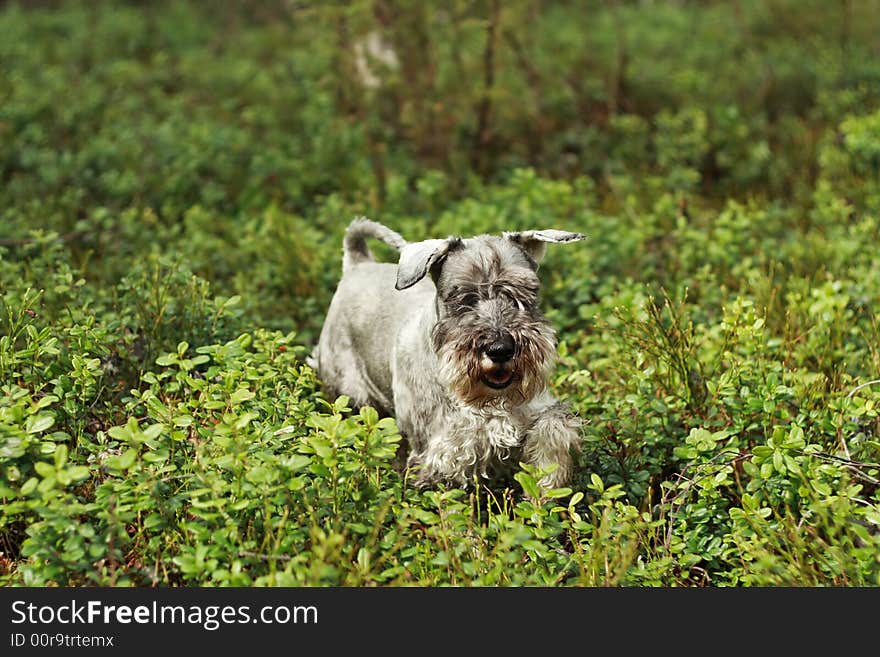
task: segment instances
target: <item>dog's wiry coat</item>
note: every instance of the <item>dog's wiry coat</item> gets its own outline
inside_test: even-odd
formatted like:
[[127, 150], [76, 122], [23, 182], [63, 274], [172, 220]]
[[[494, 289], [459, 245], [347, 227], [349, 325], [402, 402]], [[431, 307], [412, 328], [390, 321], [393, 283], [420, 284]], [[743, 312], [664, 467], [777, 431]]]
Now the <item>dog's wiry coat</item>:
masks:
[[[409, 244], [393, 230], [364, 218], [351, 223], [343, 244], [343, 275], [332, 300], [312, 360], [329, 396], [348, 395], [354, 405], [371, 405], [382, 413], [394, 416], [411, 449], [408, 463], [423, 486], [442, 481], [466, 486], [476, 477], [491, 479], [509, 474], [522, 461], [541, 467], [558, 466], [541, 481], [546, 486], [562, 486], [571, 476], [571, 450], [577, 447], [580, 423], [546, 388], [557, 350], [554, 332], [539, 310], [539, 282], [536, 272], [547, 242], [569, 242], [584, 238], [579, 234], [553, 230], [430, 240]], [[374, 262], [366, 245], [366, 237], [381, 239], [401, 251], [398, 265]]]

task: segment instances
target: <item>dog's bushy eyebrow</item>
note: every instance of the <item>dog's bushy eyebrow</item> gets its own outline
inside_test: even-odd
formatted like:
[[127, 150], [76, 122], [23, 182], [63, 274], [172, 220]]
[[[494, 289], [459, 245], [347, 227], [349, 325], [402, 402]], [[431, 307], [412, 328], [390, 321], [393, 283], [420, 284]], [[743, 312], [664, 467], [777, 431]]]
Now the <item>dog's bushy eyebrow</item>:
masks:
[[480, 292], [480, 288], [479, 284], [469, 284], [465, 285], [453, 285], [443, 296], [448, 299], [463, 297], [472, 294], [477, 294]]
[[514, 293], [524, 293], [537, 295], [540, 285], [538, 279], [531, 270], [525, 270], [521, 272], [514, 269], [507, 269], [493, 280], [489, 281], [488, 285], [492, 287], [507, 289]]
[[502, 296], [526, 306], [531, 307], [537, 303], [539, 292], [539, 285], [537, 281], [527, 277], [522, 279], [515, 277], [499, 277], [491, 281], [469, 283], [452, 286], [448, 292], [442, 296], [443, 302], [454, 306], [465, 307], [472, 307], [477, 301], [495, 298]]

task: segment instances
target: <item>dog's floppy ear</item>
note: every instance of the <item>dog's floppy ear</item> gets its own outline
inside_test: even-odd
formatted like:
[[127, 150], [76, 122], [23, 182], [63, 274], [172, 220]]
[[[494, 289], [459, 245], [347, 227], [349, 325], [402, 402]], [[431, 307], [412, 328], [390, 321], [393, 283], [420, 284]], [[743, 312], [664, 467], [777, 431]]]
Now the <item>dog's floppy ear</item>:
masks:
[[458, 244], [459, 240], [452, 238], [448, 239], [431, 239], [419, 242], [410, 243], [403, 247], [400, 253], [397, 276], [396, 289], [401, 290], [407, 289], [418, 282], [437, 264], [445, 257], [453, 246]]
[[587, 239], [584, 234], [552, 229], [544, 230], [530, 230], [519, 232], [504, 232], [502, 236], [513, 241], [523, 248], [528, 255], [533, 259], [535, 263], [539, 263], [546, 253], [546, 243], [568, 243]]

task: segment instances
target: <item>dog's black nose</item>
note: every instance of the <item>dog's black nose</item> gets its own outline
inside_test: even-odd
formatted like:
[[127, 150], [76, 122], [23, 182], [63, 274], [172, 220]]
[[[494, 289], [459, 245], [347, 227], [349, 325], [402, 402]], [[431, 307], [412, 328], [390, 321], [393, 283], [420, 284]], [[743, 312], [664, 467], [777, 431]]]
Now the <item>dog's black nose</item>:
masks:
[[504, 334], [493, 342], [486, 348], [485, 353], [494, 363], [502, 363], [508, 361], [514, 355], [515, 349], [515, 344], [513, 338], [508, 334]]

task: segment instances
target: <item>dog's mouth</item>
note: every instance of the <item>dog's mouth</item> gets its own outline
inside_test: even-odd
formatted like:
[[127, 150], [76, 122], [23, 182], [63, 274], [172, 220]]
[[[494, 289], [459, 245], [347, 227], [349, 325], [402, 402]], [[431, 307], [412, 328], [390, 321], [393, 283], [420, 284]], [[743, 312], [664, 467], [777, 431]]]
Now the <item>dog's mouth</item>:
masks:
[[496, 390], [500, 390], [509, 386], [512, 382], [514, 378], [513, 372], [499, 369], [494, 369], [485, 372], [482, 378], [483, 383], [490, 388]]

